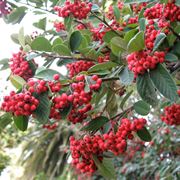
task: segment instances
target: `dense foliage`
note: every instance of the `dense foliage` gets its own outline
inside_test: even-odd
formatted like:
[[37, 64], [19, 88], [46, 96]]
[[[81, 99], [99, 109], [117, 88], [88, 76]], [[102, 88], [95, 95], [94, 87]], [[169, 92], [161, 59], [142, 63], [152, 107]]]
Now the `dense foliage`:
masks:
[[[122, 173], [127, 178], [157, 179], [161, 177], [178, 178], [178, 165], [177, 160], [179, 153], [176, 147], [178, 141], [176, 137], [180, 123], [180, 112], [179, 95], [180, 75], [179, 71], [180, 63], [180, 0], [136, 0], [114, 1], [48, 0], [22, 0], [12, 1], [0, 0], [0, 15], [6, 23], [16, 24], [21, 22], [28, 12], [33, 12], [37, 17], [33, 23], [34, 27], [39, 28], [38, 32], [34, 32], [30, 35], [25, 35], [23, 28], [11, 36], [13, 41], [19, 45], [19, 52], [15, 52], [11, 58], [1, 60], [1, 71], [9, 67], [11, 71], [9, 78], [15, 89], [5, 96], [0, 108], [8, 118], [0, 118], [2, 128], [13, 122], [19, 130], [24, 131], [28, 128], [29, 123], [35, 123], [39, 126], [50, 131], [56, 131], [66, 124], [67, 128], [72, 127], [68, 135], [69, 143], [66, 142], [65, 157], [70, 153], [71, 164], [76, 174], [83, 179], [87, 176], [98, 179], [98, 173], [108, 179], [122, 178]], [[69, 72], [65, 75], [61, 72], [64, 65]], [[170, 168], [164, 173], [165, 162], [169, 163]], [[59, 176], [58, 171], [52, 171], [54, 176]], [[53, 29], [48, 27], [49, 23], [53, 24]], [[52, 19], [48, 18], [50, 14], [54, 14]], [[37, 21], [38, 16], [45, 16]], [[57, 162], [53, 160], [54, 168]], [[41, 167], [45, 171], [49, 168]], [[151, 162], [147, 169], [146, 165]], [[69, 138], [70, 134], [74, 135]]]

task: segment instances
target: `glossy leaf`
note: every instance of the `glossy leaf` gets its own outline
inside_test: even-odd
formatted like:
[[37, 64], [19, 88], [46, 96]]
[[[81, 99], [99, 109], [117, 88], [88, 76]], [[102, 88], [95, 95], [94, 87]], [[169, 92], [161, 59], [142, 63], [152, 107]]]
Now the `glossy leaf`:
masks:
[[68, 55], [66, 56], [71, 55], [71, 53], [67, 46], [66, 46], [62, 44], [58, 44], [54, 46], [53, 46], [52, 50], [60, 55]]
[[26, 84], [26, 81], [21, 77], [17, 75], [11, 75], [10, 78], [11, 83], [12, 83], [15, 88], [20, 89]]
[[113, 37], [110, 42], [110, 46], [113, 53], [117, 56], [119, 56], [120, 53], [124, 51], [126, 51], [127, 47], [127, 43], [120, 37], [116, 37], [118, 36], [114, 37]]
[[44, 37], [38, 37], [32, 42], [31, 47], [34, 51], [35, 50], [40, 51], [51, 52], [51, 45], [49, 41], [49, 40]]
[[38, 78], [46, 80], [48, 80], [52, 81], [53, 80], [53, 76], [56, 74], [60, 74], [59, 75], [61, 74], [57, 71], [52, 69], [45, 69], [35, 74], [35, 77]]
[[136, 81], [137, 85], [137, 90], [142, 99], [147, 103], [153, 106], [157, 105], [158, 102], [157, 97], [154, 86], [150, 78], [148, 73], [146, 72], [145, 74], [141, 75], [138, 76]]
[[104, 157], [102, 162], [98, 161], [100, 160], [95, 156], [93, 156], [93, 159], [95, 163], [98, 168], [98, 170], [103, 177], [110, 180], [114, 180], [116, 179], [116, 175], [115, 170], [112, 159], [105, 158]]
[[25, 16], [27, 8], [23, 6], [22, 7], [18, 7], [12, 10], [12, 11], [8, 16], [8, 23], [17, 24], [15, 23], [20, 23], [24, 16]]
[[70, 41], [69, 39], [70, 42], [69, 43], [71, 51], [73, 52], [78, 49], [78, 48], [80, 45], [82, 41], [82, 36], [80, 32], [78, 31], [76, 31], [72, 33], [70, 37]]
[[80, 130], [85, 131], [96, 131], [101, 128], [104, 124], [108, 122], [110, 120], [106, 117], [104, 116], [100, 116], [92, 120], [85, 126]]
[[13, 119], [16, 126], [19, 130], [23, 131], [27, 130], [28, 126], [29, 117], [27, 116], [14, 116]]
[[119, 76], [121, 83], [125, 85], [129, 85], [132, 84], [132, 83], [134, 79], [134, 74], [127, 68], [129, 67], [125, 67], [120, 73]]
[[38, 22], [33, 23], [33, 25], [37, 28], [41, 29], [42, 30], [46, 30], [46, 23], [47, 19], [45, 18], [40, 19]]
[[133, 106], [135, 111], [139, 114], [142, 115], [148, 115], [148, 114], [150, 110], [150, 106], [145, 102], [141, 100], [141, 101], [136, 102]]
[[156, 51], [158, 48], [162, 43], [166, 37], [167, 36], [163, 33], [160, 33], [156, 38], [155, 43], [154, 41], [154, 46], [153, 51]]
[[129, 42], [127, 46], [128, 50], [128, 52], [133, 53], [131, 52], [136, 52], [144, 49], [145, 45], [144, 40], [144, 32], [141, 31], [135, 35]]
[[178, 61], [178, 57], [174, 54], [170, 53], [167, 53], [165, 57], [165, 60], [172, 62], [177, 62]]
[[143, 129], [137, 131], [137, 134], [141, 140], [148, 142], [149, 142], [153, 139], [152, 138], [149, 132], [145, 126]]
[[35, 116], [35, 117], [37, 120], [38, 121], [42, 124], [46, 124], [48, 122], [50, 111], [50, 101], [47, 93], [44, 93], [36, 95], [36, 97], [39, 101], [39, 104], [37, 108], [33, 113]]
[[159, 64], [158, 65], [156, 68], [156, 69], [150, 71], [150, 77], [153, 82], [153, 83], [157, 89], [158, 89], [161, 94], [172, 101], [174, 101], [178, 100], [177, 88], [175, 83], [173, 79], [167, 70], [163, 65]]
[[107, 62], [103, 63], [97, 64], [91, 67], [88, 71], [90, 74], [92, 72], [96, 72], [110, 69], [117, 66], [117, 64], [113, 62]]

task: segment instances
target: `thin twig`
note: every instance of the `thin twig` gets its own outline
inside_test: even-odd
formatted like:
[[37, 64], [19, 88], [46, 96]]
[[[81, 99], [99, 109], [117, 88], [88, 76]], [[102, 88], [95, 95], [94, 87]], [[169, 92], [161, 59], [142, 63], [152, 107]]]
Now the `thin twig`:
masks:
[[110, 119], [112, 119], [113, 120], [117, 118], [117, 117], [121, 117], [123, 114], [131, 112], [133, 108], [133, 106], [130, 107], [122, 112], [120, 113], [119, 113]]
[[105, 19], [101, 19], [101, 18], [91, 11], [91, 14], [103, 23], [108, 27], [115, 33], [119, 36], [122, 36], [110, 26]]

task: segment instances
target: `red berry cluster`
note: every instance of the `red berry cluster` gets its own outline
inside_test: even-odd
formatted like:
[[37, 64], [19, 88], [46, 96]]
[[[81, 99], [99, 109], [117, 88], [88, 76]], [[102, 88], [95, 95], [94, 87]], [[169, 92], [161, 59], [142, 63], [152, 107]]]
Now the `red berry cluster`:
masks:
[[106, 62], [110, 60], [110, 54], [108, 53], [106, 53], [105, 56], [99, 56], [98, 58], [98, 62], [101, 63]]
[[104, 36], [106, 32], [106, 28], [104, 24], [103, 23], [99, 23], [98, 27], [94, 28], [96, 27], [91, 27], [90, 31], [92, 32], [93, 36], [93, 40], [96, 41], [101, 41], [102, 43], [103, 36]]
[[75, 0], [74, 3], [72, 3], [68, 0], [66, 0], [64, 7], [60, 7], [56, 6], [54, 8], [55, 11], [58, 11], [58, 16], [63, 17], [63, 18], [67, 17], [71, 15], [75, 18], [80, 19], [78, 20], [85, 19], [86, 19], [90, 11], [91, 11], [92, 3], [83, 2], [80, 0]]
[[143, 2], [145, 3], [132, 4], [132, 8], [133, 12], [137, 14], [145, 7], [146, 7], [147, 3]]
[[[154, 41], [155, 43], [156, 38], [161, 32], [161, 29], [163, 28], [167, 27], [165, 28], [169, 27], [169, 23], [161, 20], [159, 20], [158, 25], [159, 28], [162, 28], [158, 30], [156, 29], [154, 25], [155, 23], [155, 21], [153, 20], [149, 20], [147, 27], [146, 25], [145, 39], [145, 43], [146, 47], [150, 50], [152, 50], [154, 46]], [[165, 29], [164, 32], [167, 33], [168, 33], [168, 29]]]
[[9, 7], [8, 6], [6, 0], [0, 0], [0, 17], [3, 17], [1, 16], [6, 15], [10, 13], [11, 12], [11, 8]]
[[173, 105], [165, 107], [164, 111], [164, 115], [161, 116], [161, 120], [167, 124], [170, 125], [180, 125], [180, 104], [173, 104]]
[[55, 124], [50, 125], [52, 124], [47, 124], [43, 125], [43, 128], [49, 130], [53, 130], [57, 128], [58, 127], [58, 123], [53, 123]]
[[180, 21], [180, 7], [176, 5], [174, 0], [173, 1], [166, 4], [167, 5], [157, 3], [152, 7], [151, 8], [147, 8], [144, 13], [145, 14], [143, 15], [149, 19], [158, 19], [163, 18], [161, 19], [165, 18], [166, 20], [170, 20], [172, 22], [176, 21]]
[[[111, 19], [115, 19], [113, 7], [114, 6], [110, 5], [108, 11], [106, 15], [108, 19], [113, 20]], [[118, 5], [119, 10], [122, 10], [124, 6], [124, 3], [122, 2], [118, 2], [117, 7]]]
[[69, 77], [71, 78], [83, 71], [87, 71], [88, 69], [94, 65], [94, 63], [89, 61], [80, 60], [75, 62], [74, 62], [66, 65], [69, 71]]
[[128, 20], [127, 24], [134, 24], [138, 22], [138, 16], [134, 16], [136, 17], [130, 17]]
[[[63, 93], [53, 98], [52, 103], [53, 101], [53, 113], [51, 116], [60, 116], [61, 112], [65, 108], [72, 106], [72, 108], [68, 116], [69, 121], [73, 122], [74, 123], [82, 122], [83, 120], [87, 118], [87, 112], [92, 109], [90, 102], [92, 98], [92, 91], [94, 91], [98, 90], [101, 86], [102, 80], [95, 75], [91, 77], [91, 85], [89, 86], [90, 90], [89, 92], [85, 92], [85, 77], [84, 75], [80, 75], [76, 77], [76, 83], [72, 83], [71, 87], [72, 91], [72, 93], [70, 94]], [[58, 112], [59, 114], [56, 113]]]
[[128, 66], [129, 69], [134, 72], [135, 77], [139, 74], [143, 74], [149, 69], [154, 69], [158, 63], [163, 63], [165, 58], [165, 54], [162, 50], [162, 52], [155, 51], [152, 56], [150, 53], [152, 52], [149, 50], [143, 50], [145, 51], [134, 52], [127, 56]]
[[72, 155], [73, 161], [72, 159], [72, 164], [79, 172], [84, 173], [91, 174], [96, 171], [97, 168], [95, 164], [93, 159], [93, 155], [97, 157], [101, 161], [103, 157], [103, 152], [111, 151], [115, 155], [117, 156], [125, 152], [127, 145], [127, 139], [132, 139], [133, 137], [132, 132], [135, 131], [135, 132], [142, 129], [145, 125], [146, 124], [146, 120], [142, 118], [138, 119], [136, 119], [132, 122], [128, 119], [122, 119], [121, 125], [118, 128], [117, 132], [115, 133], [112, 131], [107, 134], [101, 135], [97, 135], [91, 136], [87, 135], [82, 139], [77, 140], [73, 137], [70, 138], [70, 148]]
[[[55, 83], [54, 81], [36, 80], [38, 79], [29, 79], [28, 84], [27, 82], [28, 86], [28, 91], [30, 91], [32, 93], [36, 93], [40, 94], [48, 91], [50, 87], [51, 92], [54, 93], [59, 92], [61, 88], [61, 86], [60, 82], [57, 81], [59, 77], [58, 73], [57, 75], [54, 76]], [[56, 80], [55, 78], [56, 76]]]
[[65, 30], [65, 25], [61, 22], [54, 22], [54, 26], [57, 32], [59, 32], [63, 30]]
[[26, 80], [27, 80], [33, 76], [34, 75], [33, 72], [30, 67], [28, 61], [26, 61], [25, 56], [26, 54], [23, 52], [21, 51], [17, 52], [19, 53], [13, 54], [13, 56], [10, 60], [10, 68], [13, 74], [16, 75], [20, 76], [21, 77]]
[[4, 101], [1, 106], [1, 109], [7, 112], [11, 112], [16, 116], [22, 116], [20, 115], [28, 116], [32, 114], [36, 109], [38, 107], [39, 101], [34, 97], [32, 95], [29, 91], [23, 92], [18, 94], [13, 91], [11, 91], [10, 95], [4, 97]]

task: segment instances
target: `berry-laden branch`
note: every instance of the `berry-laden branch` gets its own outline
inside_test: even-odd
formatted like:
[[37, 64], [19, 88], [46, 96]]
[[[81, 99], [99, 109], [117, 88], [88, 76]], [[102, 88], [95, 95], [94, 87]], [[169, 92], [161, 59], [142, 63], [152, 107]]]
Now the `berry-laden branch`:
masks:
[[[102, 82], [112, 81], [119, 80], [119, 77], [111, 77], [109, 78], [101, 78], [102, 80]], [[65, 84], [62, 84], [63, 88], [64, 87], [68, 86], [73, 83], [73, 81]]]
[[42, 56], [47, 56], [48, 57], [62, 59], [62, 60], [65, 59], [71, 59], [79, 61], [80, 60], [91, 61], [96, 62], [96, 60], [91, 58], [83, 57], [78, 57], [70, 56], [56, 55], [45, 53], [43, 53]]

